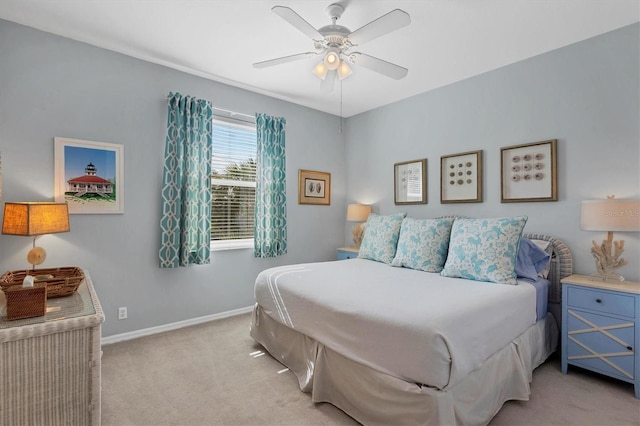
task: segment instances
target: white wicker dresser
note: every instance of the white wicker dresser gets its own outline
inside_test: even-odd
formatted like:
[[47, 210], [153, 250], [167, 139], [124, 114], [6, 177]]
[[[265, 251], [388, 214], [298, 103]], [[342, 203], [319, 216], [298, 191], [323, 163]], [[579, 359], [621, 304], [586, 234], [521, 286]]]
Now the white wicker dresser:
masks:
[[4, 294], [0, 291], [0, 424], [4, 426], [47, 425], [99, 425], [101, 420], [101, 325], [104, 320], [104, 315], [89, 276], [85, 270], [85, 279], [76, 292], [70, 296], [47, 299], [47, 313], [41, 317], [10, 321], [6, 320], [6, 305]]

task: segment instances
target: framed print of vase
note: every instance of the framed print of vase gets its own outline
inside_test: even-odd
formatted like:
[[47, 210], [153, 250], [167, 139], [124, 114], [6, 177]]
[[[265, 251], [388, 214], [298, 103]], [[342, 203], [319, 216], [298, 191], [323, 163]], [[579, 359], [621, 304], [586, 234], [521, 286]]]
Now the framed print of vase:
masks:
[[501, 203], [516, 202], [531, 202], [558, 201], [557, 186], [557, 160], [556, 155], [557, 139], [501, 148]]

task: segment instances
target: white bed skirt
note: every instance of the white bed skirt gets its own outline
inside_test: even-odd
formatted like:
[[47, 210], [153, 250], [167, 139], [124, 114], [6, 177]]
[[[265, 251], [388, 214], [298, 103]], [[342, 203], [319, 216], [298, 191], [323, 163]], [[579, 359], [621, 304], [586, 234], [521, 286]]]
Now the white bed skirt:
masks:
[[260, 306], [256, 305], [253, 313], [250, 335], [274, 357], [290, 369], [297, 376], [301, 391], [311, 393], [313, 402], [328, 402], [336, 406], [361, 423], [368, 425], [417, 425], [421, 424], [438, 425], [486, 425], [508, 400], [528, 400], [533, 370], [543, 362], [557, 349], [558, 328], [553, 316], [549, 314], [528, 329], [513, 341], [486, 360], [482, 367], [472, 372], [461, 382], [445, 391], [408, 382], [352, 361], [309, 337], [283, 325], [266, 315]]

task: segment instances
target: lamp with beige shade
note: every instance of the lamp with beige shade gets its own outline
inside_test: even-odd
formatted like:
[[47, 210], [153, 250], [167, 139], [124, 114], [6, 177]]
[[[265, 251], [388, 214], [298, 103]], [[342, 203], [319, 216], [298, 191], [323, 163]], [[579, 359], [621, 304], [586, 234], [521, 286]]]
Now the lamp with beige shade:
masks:
[[46, 234], [65, 232], [70, 231], [68, 208], [67, 203], [41, 202], [25, 202], [11, 203], [7, 202], [5, 205], [2, 227], [2, 234], [28, 236], [33, 236], [33, 248], [28, 252], [27, 259], [32, 266], [34, 270], [36, 265], [42, 264], [46, 258], [46, 253], [44, 249], [36, 246], [36, 239], [40, 236]]
[[613, 231], [622, 232], [635, 232], [640, 231], [640, 200], [634, 199], [617, 199], [609, 195], [607, 199], [582, 201], [581, 214], [581, 229], [591, 231], [607, 231], [607, 239], [599, 245], [594, 239], [592, 243], [591, 252], [595, 260], [597, 270], [591, 277], [605, 281], [623, 281], [624, 277], [615, 271], [628, 263], [625, 259], [621, 257], [624, 250], [624, 240], [613, 241]]
[[360, 204], [349, 204], [347, 212], [347, 221], [355, 222], [359, 222], [352, 229], [353, 240], [355, 247], [359, 248], [362, 242], [363, 237], [364, 233], [364, 223], [367, 219], [372, 210], [370, 205]]

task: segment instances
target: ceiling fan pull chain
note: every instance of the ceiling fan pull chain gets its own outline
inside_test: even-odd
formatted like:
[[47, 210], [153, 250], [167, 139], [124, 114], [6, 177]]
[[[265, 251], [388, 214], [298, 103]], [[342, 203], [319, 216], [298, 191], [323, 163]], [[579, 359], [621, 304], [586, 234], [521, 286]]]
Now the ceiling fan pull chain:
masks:
[[341, 80], [339, 81], [340, 87], [340, 116], [339, 129], [339, 133], [342, 134], [343, 126], [343, 81]]

